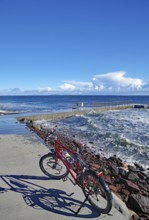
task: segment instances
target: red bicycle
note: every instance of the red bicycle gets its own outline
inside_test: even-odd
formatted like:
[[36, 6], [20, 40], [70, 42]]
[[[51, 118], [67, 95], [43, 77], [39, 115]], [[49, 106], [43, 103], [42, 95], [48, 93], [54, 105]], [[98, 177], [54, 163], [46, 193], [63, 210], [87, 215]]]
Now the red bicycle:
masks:
[[[79, 209], [76, 214], [79, 212], [84, 203], [88, 200], [93, 207], [99, 212], [105, 214], [109, 213], [112, 207], [112, 196], [108, 186], [105, 182], [101, 177], [102, 173], [97, 174], [97, 173], [90, 168], [90, 166], [85, 163], [81, 158], [81, 157], [78, 152], [76, 152], [69, 148], [65, 146], [59, 141], [56, 139], [54, 139], [54, 149], [50, 149], [52, 151], [47, 154], [42, 156], [39, 162], [40, 169], [41, 169], [44, 174], [52, 178], [57, 179], [67, 178], [68, 174], [70, 174], [74, 180], [75, 184], [77, 184], [82, 189], [85, 196], [85, 200], [84, 201]], [[50, 138], [52, 133], [47, 137]]]

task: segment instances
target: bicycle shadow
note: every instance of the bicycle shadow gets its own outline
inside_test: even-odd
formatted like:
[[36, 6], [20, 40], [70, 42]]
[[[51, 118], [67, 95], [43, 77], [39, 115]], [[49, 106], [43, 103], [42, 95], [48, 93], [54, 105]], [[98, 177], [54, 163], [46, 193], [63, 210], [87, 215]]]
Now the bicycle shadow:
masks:
[[0, 193], [6, 193], [10, 191], [11, 191], [22, 194], [22, 197], [26, 204], [31, 207], [35, 209], [42, 209], [62, 215], [73, 217], [92, 218], [98, 217], [101, 213], [97, 213], [91, 205], [87, 203], [85, 203], [78, 214], [76, 214], [77, 211], [81, 205], [83, 201], [81, 201], [72, 197], [73, 193], [72, 194], [68, 194], [64, 191], [63, 190], [55, 189], [52, 188], [48, 189], [32, 182], [30, 181], [39, 180], [43, 180], [41, 181], [50, 180], [50, 178], [46, 177], [39, 176], [17, 175], [0, 175], [0, 180], [2, 180], [6, 187], [4, 187], [0, 186]]

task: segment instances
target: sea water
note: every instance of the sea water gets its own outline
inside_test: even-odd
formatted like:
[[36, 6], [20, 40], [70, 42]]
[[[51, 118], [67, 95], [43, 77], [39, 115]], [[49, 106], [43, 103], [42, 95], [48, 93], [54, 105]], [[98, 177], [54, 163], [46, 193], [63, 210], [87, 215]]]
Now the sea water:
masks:
[[57, 125], [59, 129], [69, 135], [75, 136], [76, 139], [90, 147], [96, 154], [101, 153], [108, 156], [115, 154], [120, 157], [128, 163], [137, 162], [147, 166], [149, 165], [149, 114], [149, 109], [140, 108], [123, 110], [114, 110], [102, 112], [93, 111], [92, 107], [98, 106], [130, 104], [134, 104], [149, 105], [149, 96], [8, 96], [4, 96], [0, 98], [0, 110], [7, 111], [14, 111], [16, 115], [0, 115], [0, 134], [23, 134], [31, 132], [23, 125], [16, 121], [16, 116], [54, 113], [66, 111], [73, 111], [74, 108], [88, 108], [92, 111], [85, 115], [77, 115], [60, 120], [44, 121], [38, 122], [50, 127]]

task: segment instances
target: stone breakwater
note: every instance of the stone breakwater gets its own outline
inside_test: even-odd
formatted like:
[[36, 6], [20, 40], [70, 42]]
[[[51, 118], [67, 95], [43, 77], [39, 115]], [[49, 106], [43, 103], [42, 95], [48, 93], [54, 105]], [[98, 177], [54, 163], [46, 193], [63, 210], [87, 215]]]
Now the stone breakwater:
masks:
[[[88, 146], [85, 146], [78, 142], [76, 140], [75, 136], [69, 137], [60, 132], [56, 128], [55, 134], [60, 141], [65, 145], [75, 150], [79, 148], [80, 153], [85, 162], [89, 164], [96, 172], [102, 171], [104, 180], [108, 183], [109, 187], [113, 193], [121, 199], [125, 203], [128, 208], [133, 214], [130, 220], [149, 220], [149, 169], [145, 170], [141, 165], [136, 163], [132, 166], [126, 164], [119, 158], [114, 155], [112, 157], [106, 158], [99, 154], [97, 155], [90, 150]], [[28, 127], [33, 131], [45, 141], [46, 141], [48, 135], [50, 131], [42, 128], [35, 128], [31, 123], [27, 123]], [[53, 140], [51, 137], [48, 141], [48, 146], [53, 146]]]

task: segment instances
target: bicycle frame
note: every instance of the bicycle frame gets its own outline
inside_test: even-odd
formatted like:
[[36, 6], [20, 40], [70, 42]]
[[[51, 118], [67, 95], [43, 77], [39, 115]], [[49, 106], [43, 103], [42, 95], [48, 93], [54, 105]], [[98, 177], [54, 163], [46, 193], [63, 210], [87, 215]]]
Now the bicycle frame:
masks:
[[[55, 141], [55, 152], [56, 156], [55, 158], [55, 162], [56, 164], [59, 157], [62, 161], [64, 165], [65, 165], [72, 177], [78, 185], [80, 185], [78, 181], [78, 176], [79, 178], [80, 173], [86, 169], [87, 169], [87, 166], [85, 162], [80, 158], [78, 154], [69, 148], [65, 146], [60, 142], [56, 140]], [[65, 150], [69, 153], [70, 153], [70, 155], [74, 156], [75, 160], [75, 170], [71, 169], [70, 166], [69, 162], [64, 157], [61, 151], [62, 151]]]
[[[97, 173], [89, 166], [91, 165], [86, 164], [77, 151], [79, 148], [76, 150], [73, 149], [74, 146], [70, 147], [64, 144], [60, 141], [56, 139], [55, 140], [51, 142], [52, 150], [51, 148], [51, 153], [45, 155], [41, 158], [39, 163], [40, 167], [43, 172], [44, 173], [50, 177], [56, 177], [54, 178], [59, 179], [63, 178], [64, 181], [67, 180], [67, 176], [69, 172], [72, 178], [73, 179], [70, 178], [71, 182], [75, 185], [76, 184], [82, 189], [85, 196], [85, 198], [78, 210], [74, 213], [78, 214], [80, 210], [83, 206], [86, 201], [88, 200], [98, 211], [102, 211], [104, 214], [108, 213], [111, 209], [112, 205], [111, 194], [108, 187], [104, 181], [103, 179], [98, 176], [102, 176], [102, 172]], [[47, 170], [44, 166], [44, 159], [45, 161], [45, 167], [47, 164], [50, 169], [55, 169], [59, 172], [53, 174], [47, 171]], [[102, 196], [104, 200], [100, 201], [104, 203], [105, 199], [105, 204], [103, 208], [99, 205], [95, 203], [99, 201], [97, 193], [101, 198]], [[59, 170], [63, 167], [63, 166], [67, 167], [65, 168], [61, 175]], [[62, 164], [61, 166], [58, 160], [62, 161], [63, 164], [63, 165]], [[45, 160], [49, 158], [49, 164]], [[52, 163], [52, 166], [48, 165]], [[60, 167], [60, 169], [58, 168], [56, 167]]]

